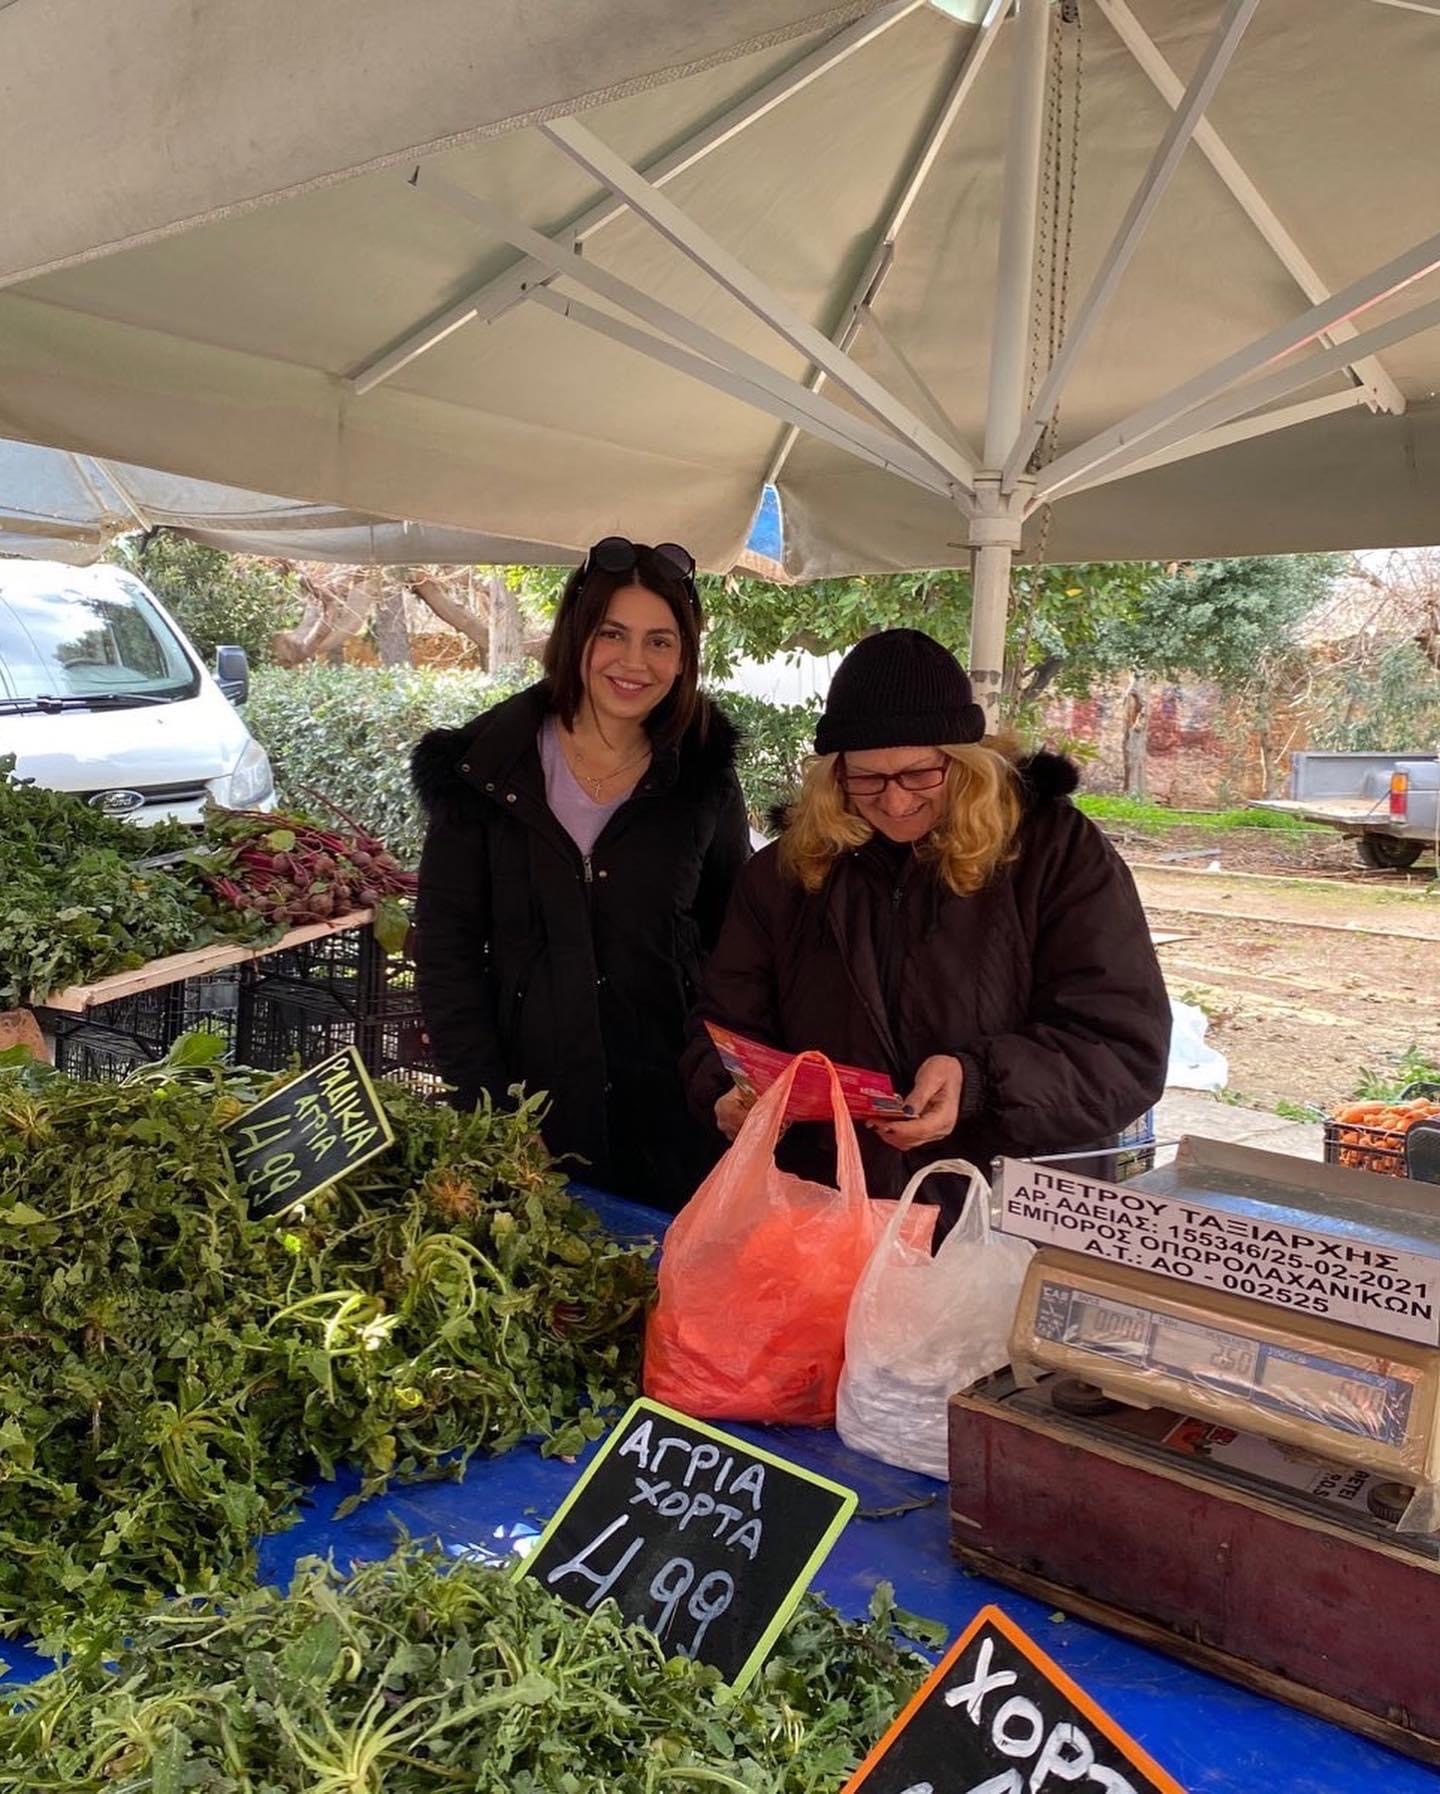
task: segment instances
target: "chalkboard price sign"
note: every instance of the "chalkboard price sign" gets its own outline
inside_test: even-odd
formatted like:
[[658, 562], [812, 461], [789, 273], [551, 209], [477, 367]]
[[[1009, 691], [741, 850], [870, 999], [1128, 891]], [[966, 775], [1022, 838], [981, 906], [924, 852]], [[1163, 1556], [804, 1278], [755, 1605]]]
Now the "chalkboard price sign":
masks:
[[978, 1614], [846, 1786], [842, 1794], [1026, 1794], [1047, 1789], [1053, 1794], [1184, 1794], [1184, 1790], [1141, 1749], [1029, 1637], [993, 1605]]
[[516, 1573], [536, 1577], [555, 1594], [588, 1610], [611, 1598], [627, 1620], [647, 1626], [669, 1650], [714, 1665], [737, 1690], [753, 1677], [858, 1503], [854, 1492], [746, 1442], [646, 1399], [632, 1404]]
[[277, 1215], [316, 1194], [387, 1149], [395, 1141], [392, 1128], [356, 1049], [351, 1047], [307, 1071], [226, 1124], [227, 1149], [233, 1171], [254, 1219]]

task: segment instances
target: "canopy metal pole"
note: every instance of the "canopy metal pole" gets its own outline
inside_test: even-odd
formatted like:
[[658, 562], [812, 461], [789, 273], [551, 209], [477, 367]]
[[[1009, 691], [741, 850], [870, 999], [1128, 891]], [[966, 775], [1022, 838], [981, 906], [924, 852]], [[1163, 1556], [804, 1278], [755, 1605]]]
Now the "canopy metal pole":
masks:
[[1001, 470], [1018, 437], [1026, 405], [1050, 25], [1050, 0], [1016, 0], [1014, 60], [999, 242], [996, 300], [982, 473], [975, 478], [976, 510], [969, 527], [973, 591], [969, 662], [976, 700], [985, 708], [989, 729], [998, 723], [1002, 697], [1005, 644], [1013, 553], [1020, 546], [1025, 506], [1033, 490], [1033, 481], [1022, 478], [1008, 495], [1001, 492]]

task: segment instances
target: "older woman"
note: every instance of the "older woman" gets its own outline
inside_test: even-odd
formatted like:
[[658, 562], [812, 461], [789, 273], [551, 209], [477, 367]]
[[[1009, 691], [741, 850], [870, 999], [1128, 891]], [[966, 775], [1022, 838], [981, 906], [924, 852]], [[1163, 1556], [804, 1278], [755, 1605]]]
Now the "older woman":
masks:
[[[1106, 1146], [1155, 1101], [1164, 1086], [1170, 1024], [1168, 999], [1133, 882], [1104, 835], [1068, 801], [1079, 780], [1070, 761], [1043, 752], [1019, 759], [1007, 741], [989, 739], [966, 674], [944, 646], [916, 630], [892, 630], [866, 639], [837, 671], [816, 736], [816, 755], [782, 836], [745, 867], [705, 975], [700, 1015], [783, 1049], [820, 1048], [833, 1059], [888, 1071], [914, 1111], [913, 1118], [875, 1125], [863, 1142], [870, 1195], [894, 1196], [920, 1165], [952, 1155], [984, 1165], [996, 1154], [1048, 1155]], [[732, 1138], [746, 1106], [702, 1033], [694, 1033], [684, 1065], [692, 1106]], [[830, 1182], [834, 1143], [824, 1128], [797, 1125], [782, 1144], [782, 1166]], [[956, 1195], [939, 1176], [924, 1186], [947, 1208]]]

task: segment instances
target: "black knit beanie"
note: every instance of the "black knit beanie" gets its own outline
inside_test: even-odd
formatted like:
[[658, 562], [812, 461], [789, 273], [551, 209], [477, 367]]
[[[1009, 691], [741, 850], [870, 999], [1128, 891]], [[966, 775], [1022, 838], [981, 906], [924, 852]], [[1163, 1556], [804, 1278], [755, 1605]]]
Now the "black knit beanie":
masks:
[[835, 674], [815, 736], [815, 747], [818, 754], [912, 746], [953, 745], [980, 742], [986, 731], [985, 712], [974, 700], [970, 679], [949, 650], [921, 631], [895, 628], [868, 637], [850, 651]]

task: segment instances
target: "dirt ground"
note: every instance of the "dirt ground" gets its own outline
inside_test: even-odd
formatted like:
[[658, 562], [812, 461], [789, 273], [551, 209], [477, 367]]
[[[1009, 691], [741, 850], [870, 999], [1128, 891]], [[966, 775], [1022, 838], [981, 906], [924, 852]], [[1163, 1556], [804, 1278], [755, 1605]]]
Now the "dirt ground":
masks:
[[[1212, 1019], [1209, 1039], [1230, 1061], [1229, 1089], [1241, 1100], [1270, 1109], [1280, 1102], [1326, 1107], [1353, 1093], [1364, 1068], [1388, 1074], [1411, 1047], [1440, 1062], [1440, 889], [1427, 870], [1410, 877], [1353, 878], [1347, 843], [1307, 837], [1279, 842], [1280, 851], [1313, 855], [1309, 862], [1282, 861], [1283, 874], [1270, 877], [1239, 863], [1276, 867], [1274, 836], [1235, 843], [1228, 836], [1182, 844], [1172, 834], [1163, 841], [1118, 838], [1116, 843], [1130, 862], [1154, 932], [1179, 936], [1158, 949], [1173, 996], [1202, 1006]], [[1199, 856], [1165, 860], [1161, 854], [1196, 850]]]
[[1127, 858], [1170, 865], [1204, 868], [1217, 858], [1223, 870], [1342, 877], [1363, 883], [1425, 885], [1435, 877], [1434, 861], [1426, 854], [1412, 872], [1402, 875], [1361, 868], [1353, 841], [1329, 829], [1288, 830], [1253, 828], [1214, 831], [1195, 826], [1169, 828], [1152, 834], [1127, 824], [1106, 823], [1107, 831]]

